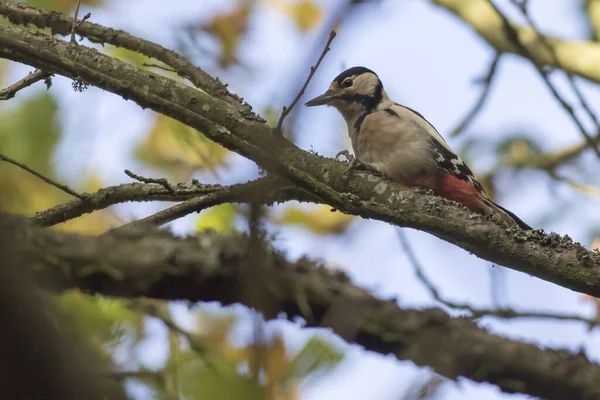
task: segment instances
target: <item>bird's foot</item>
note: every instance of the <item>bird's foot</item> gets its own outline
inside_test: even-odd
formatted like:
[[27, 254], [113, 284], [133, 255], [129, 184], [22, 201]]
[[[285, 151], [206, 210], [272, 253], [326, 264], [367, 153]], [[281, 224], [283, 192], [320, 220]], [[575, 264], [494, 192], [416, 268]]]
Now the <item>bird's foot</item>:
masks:
[[342, 154], [349, 162], [348, 166], [342, 173], [343, 176], [345, 174], [352, 169], [361, 168], [366, 168], [366, 166], [355, 157], [354, 156], [350, 154], [348, 150], [343, 150], [339, 152], [338, 152], [335, 157], [336, 161]]
[[350, 161], [350, 162], [356, 158], [348, 152], [347, 148], [346, 150], [339, 151], [334, 158], [337, 161], [339, 157], [343, 155], [346, 159]]

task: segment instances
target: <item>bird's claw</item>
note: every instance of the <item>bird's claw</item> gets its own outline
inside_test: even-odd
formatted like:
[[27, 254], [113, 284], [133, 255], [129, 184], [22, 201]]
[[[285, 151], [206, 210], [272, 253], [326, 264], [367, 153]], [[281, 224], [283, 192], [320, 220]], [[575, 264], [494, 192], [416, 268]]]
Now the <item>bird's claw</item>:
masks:
[[349, 162], [348, 167], [342, 172], [342, 176], [348, 172], [353, 169], [360, 167], [365, 167], [357, 158], [350, 154], [348, 150], [343, 150], [339, 152], [338, 152], [335, 157], [336, 161], [342, 154]]
[[336, 160], [338, 160], [339, 157], [343, 155], [348, 161], [352, 162], [355, 158], [354, 156], [350, 154], [348, 150], [347, 149], [345, 150], [339, 151], [334, 158]]
[[353, 157], [348, 166], [342, 173], [342, 175], [344, 175], [351, 170], [356, 168], [359, 167], [363, 166], [363, 164], [357, 159]]

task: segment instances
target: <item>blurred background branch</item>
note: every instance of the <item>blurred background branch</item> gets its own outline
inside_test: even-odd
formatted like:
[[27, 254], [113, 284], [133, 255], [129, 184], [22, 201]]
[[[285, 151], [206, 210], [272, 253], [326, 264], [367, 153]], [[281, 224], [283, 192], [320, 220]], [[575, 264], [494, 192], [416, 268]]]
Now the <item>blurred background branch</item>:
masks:
[[[600, 371], [600, 367], [590, 362], [583, 356], [568, 355], [563, 352], [539, 349], [535, 346], [491, 335], [464, 318], [452, 319], [439, 309], [414, 310], [398, 308], [395, 302], [377, 300], [365, 291], [351, 284], [343, 274], [328, 270], [306, 259], [291, 263], [278, 253], [269, 250], [273, 265], [268, 272], [272, 283], [261, 293], [270, 306], [290, 317], [303, 316], [297, 301], [297, 291], [302, 291], [315, 320], [307, 321], [308, 325], [319, 324], [321, 317], [338, 296], [353, 298], [358, 306], [366, 309], [356, 335], [351, 341], [361, 345], [372, 351], [393, 354], [400, 359], [409, 358], [418, 365], [428, 365], [441, 374], [451, 378], [464, 376], [477, 381], [494, 383], [507, 393], [520, 392], [551, 399], [564, 399], [564, 393], [576, 393], [578, 398], [587, 399], [599, 394], [595, 378]], [[228, 304], [243, 300], [244, 295], [235, 288], [244, 286], [248, 275], [243, 273], [247, 246], [234, 243], [242, 240], [252, 244], [252, 238], [226, 237], [210, 234], [197, 238], [177, 239], [164, 232], [156, 232], [140, 236], [106, 235], [99, 239], [43, 230], [29, 225], [23, 219], [10, 217], [4, 226], [20, 243], [15, 252], [17, 256], [34, 255], [23, 267], [43, 280], [42, 285], [53, 291], [60, 291], [75, 287], [92, 292], [125, 297], [142, 296], [167, 300], [182, 299], [193, 301], [217, 301]], [[133, 302], [133, 306], [143, 306], [145, 311], [159, 318], [172, 329], [187, 337], [194, 351], [202, 353], [205, 347], [175, 325], [168, 315], [154, 304]], [[512, 351], [522, 354], [518, 359], [512, 356]], [[486, 365], [487, 373], [482, 373], [481, 365]], [[169, 271], [163, 269], [165, 264], [169, 264]], [[559, 359], [561, 368], [555, 368]]]

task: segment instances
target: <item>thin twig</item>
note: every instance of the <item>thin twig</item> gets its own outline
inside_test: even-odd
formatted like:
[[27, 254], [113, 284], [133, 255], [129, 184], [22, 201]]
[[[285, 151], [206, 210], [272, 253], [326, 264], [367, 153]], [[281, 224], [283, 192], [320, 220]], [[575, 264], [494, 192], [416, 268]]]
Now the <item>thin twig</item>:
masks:
[[109, 378], [120, 381], [132, 378], [137, 379], [141, 379], [152, 378], [158, 380], [162, 378], [161, 372], [157, 371], [143, 370], [138, 371], [110, 371], [106, 373]]
[[71, 189], [67, 186], [59, 183], [50, 178], [43, 175], [30, 168], [26, 165], [16, 161], [0, 153], [0, 161], [4, 161], [14, 165], [32, 174], [42, 180], [53, 186], [73, 196], [78, 198], [83, 201], [87, 201], [87, 196], [78, 193]]
[[205, 355], [209, 349], [206, 344], [199, 335], [188, 331], [180, 327], [171, 317], [167, 309], [165, 304], [160, 301], [138, 298], [140, 299], [131, 300], [127, 303], [127, 307], [134, 310], [138, 310], [143, 312], [162, 321], [170, 330], [179, 334], [186, 338], [189, 344], [191, 349], [200, 355]]
[[[25, 77], [17, 82], [0, 91], [0, 100], [8, 100], [14, 97], [18, 91], [30, 86], [39, 81], [48, 79], [52, 74], [38, 69], [37, 71], [31, 72]], [[51, 83], [46, 82], [47, 86], [49, 87]]]
[[134, 173], [127, 169], [125, 169], [124, 172], [125, 174], [134, 179], [144, 183], [156, 183], [162, 185], [166, 189], [173, 195], [177, 194], [167, 179], [163, 178], [149, 178], [138, 175]]
[[78, 25], [77, 20], [80, 7], [81, 3], [81, 0], [77, 0], [76, 6], [74, 14], [74, 17], [72, 21], [71, 28], [71, 42], [73, 43], [77, 43], [76, 40], [75, 30]]
[[[529, 50], [521, 41], [516, 30], [507, 18], [494, 3], [493, 0], [488, 0], [490, 5], [494, 8], [501, 19], [502, 19], [505, 31], [509, 40], [515, 44], [522, 55], [531, 61], [553, 95], [559, 102], [563, 108], [570, 116], [583, 136], [585, 137], [588, 144], [600, 159], [600, 150], [595, 144], [594, 140], [577, 117], [575, 113], [572, 105], [562, 98], [558, 91], [549, 79], [549, 73], [531, 57]], [[540, 38], [541, 35], [536, 31], [536, 37]], [[549, 53], [553, 53], [552, 48]], [[548, 46], [550, 45], [546, 42]]]
[[126, 224], [112, 230], [112, 231], [136, 228], [142, 226], [160, 226], [184, 217], [195, 212], [199, 212], [203, 210], [229, 201], [233, 201], [234, 196], [231, 192], [223, 191], [215, 191], [215, 192], [193, 198], [167, 208], [149, 216]]
[[471, 313], [473, 319], [489, 316], [505, 319], [527, 318], [548, 319], [583, 322], [590, 327], [594, 327], [600, 325], [600, 320], [580, 316], [571, 314], [566, 314], [547, 312], [525, 312], [519, 311], [509, 308], [499, 308], [493, 309], [475, 308], [466, 303], [459, 303], [448, 300], [442, 297], [438, 289], [429, 279], [425, 274], [422, 264], [417, 258], [404, 233], [401, 229], [396, 229], [398, 238], [406, 256], [413, 267], [418, 278], [421, 282], [428, 290], [435, 300], [448, 307], [454, 309], [467, 311]]
[[453, 137], [458, 135], [466, 129], [466, 128], [474, 119], [481, 110], [491, 90], [493, 79], [497, 70], [497, 67], [502, 54], [500, 53], [496, 53], [494, 58], [490, 64], [487, 74], [483, 77], [477, 80], [477, 82], [483, 85], [483, 89], [477, 101], [469, 112], [465, 116], [462, 120], [451, 132], [449, 136]]
[[[157, 184], [132, 183], [106, 187], [90, 194], [86, 194], [86, 201], [75, 199], [71, 201], [37, 213], [29, 219], [41, 227], [49, 227], [78, 217], [84, 214], [104, 209], [115, 204], [133, 201], [180, 201], [196, 198], [198, 202], [213, 193], [220, 198], [222, 202], [237, 202], [259, 201], [268, 205], [278, 202], [283, 202], [291, 200], [319, 203], [319, 199], [296, 187], [283, 181], [267, 177], [252, 181], [228, 186], [195, 183], [185, 185], [179, 184], [174, 187], [177, 195], [173, 195], [161, 185]], [[161, 219], [165, 221], [170, 218], [165, 214], [172, 211], [172, 215], [184, 213], [189, 203], [184, 202], [179, 205], [178, 209], [166, 209]], [[237, 197], [228, 197], [227, 193], [236, 192]], [[160, 225], [156, 221], [154, 225]]]
[[[549, 42], [547, 37], [539, 33], [539, 30], [533, 20], [528, 11], [528, 6], [529, 4], [527, 0], [512, 0], [512, 3], [521, 11], [527, 22], [535, 32], [537, 40], [543, 44], [548, 50], [555, 64], [562, 69], [560, 62], [554, 48]], [[581, 105], [595, 125], [597, 130], [596, 134], [600, 134], [600, 124], [595, 114], [592, 110], [582, 93], [576, 85], [573, 74], [564, 70], [571, 88]]]
[[304, 94], [307, 87], [328, 51], [330, 50], [330, 46], [332, 42], [336, 35], [335, 30], [332, 30], [326, 43], [324, 48], [315, 65], [310, 67], [310, 72], [306, 80], [301, 88], [299, 92], [288, 108], [284, 106], [275, 131], [278, 134], [282, 135], [282, 127], [284, 120], [290, 113], [293, 109], [299, 100]]

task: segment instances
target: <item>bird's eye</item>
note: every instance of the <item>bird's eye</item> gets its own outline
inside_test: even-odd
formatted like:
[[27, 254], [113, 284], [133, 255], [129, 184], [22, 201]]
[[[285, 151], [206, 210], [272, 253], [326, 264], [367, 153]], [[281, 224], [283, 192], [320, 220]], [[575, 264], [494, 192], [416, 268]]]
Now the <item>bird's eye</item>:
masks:
[[345, 88], [351, 87], [353, 83], [352, 79], [348, 78], [342, 82], [341, 86]]

